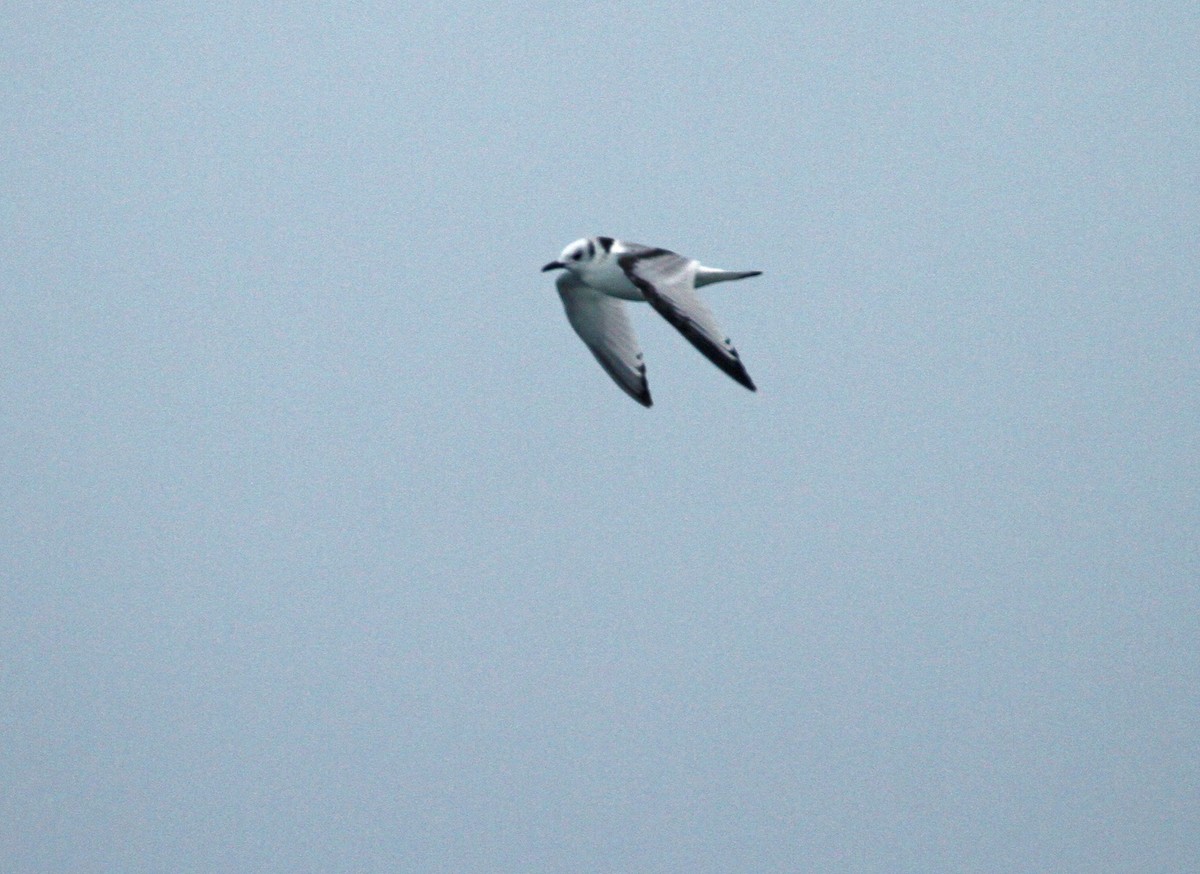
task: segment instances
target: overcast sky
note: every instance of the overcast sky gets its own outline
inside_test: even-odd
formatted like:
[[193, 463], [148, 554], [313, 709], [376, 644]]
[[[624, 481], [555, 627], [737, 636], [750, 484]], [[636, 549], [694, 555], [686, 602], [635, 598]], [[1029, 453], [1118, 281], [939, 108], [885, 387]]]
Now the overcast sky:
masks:
[[[4, 872], [932, 872], [1200, 871], [1200, 8], [1193, 2], [751, 4], [703, 3], [87, 3], [9, 2], [0, 29], [0, 863]], [[633, 309], [656, 405], [647, 411], [619, 392], [571, 331], [543, 264], [588, 233], [652, 244], [763, 277], [704, 290], [760, 391], [752, 395], [717, 370], [646, 305]]]

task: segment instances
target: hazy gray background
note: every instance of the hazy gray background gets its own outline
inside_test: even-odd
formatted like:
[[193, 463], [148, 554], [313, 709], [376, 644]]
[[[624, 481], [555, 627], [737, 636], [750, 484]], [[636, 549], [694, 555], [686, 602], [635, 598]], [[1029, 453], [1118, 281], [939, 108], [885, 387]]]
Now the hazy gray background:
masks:
[[[796, 4], [476, 4], [142, 4], [8, 3], [0, 29], [3, 111], [0, 337], [0, 868], [7, 872], [342, 871], [1024, 871], [1198, 871], [1200, 866], [1200, 7], [1181, 3]], [[761, 390], [752, 396], [716, 370], [647, 307], [635, 311], [657, 406], [644, 411], [613, 386], [569, 328], [543, 265], [574, 237], [603, 232], [766, 275], [707, 293]]]

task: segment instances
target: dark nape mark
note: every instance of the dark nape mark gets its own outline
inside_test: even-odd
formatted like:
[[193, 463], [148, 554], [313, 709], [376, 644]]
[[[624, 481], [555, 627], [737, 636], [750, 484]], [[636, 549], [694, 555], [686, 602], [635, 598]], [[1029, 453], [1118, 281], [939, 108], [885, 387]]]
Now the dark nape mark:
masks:
[[603, 249], [605, 253], [608, 253], [611, 249], [614, 242], [614, 238], [603, 236], [599, 236], [595, 238]]

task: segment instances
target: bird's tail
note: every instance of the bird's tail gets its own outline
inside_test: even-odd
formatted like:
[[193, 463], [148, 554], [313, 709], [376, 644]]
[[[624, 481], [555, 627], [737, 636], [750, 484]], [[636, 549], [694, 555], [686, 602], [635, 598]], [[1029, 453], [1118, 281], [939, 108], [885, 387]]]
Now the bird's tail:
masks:
[[762, 271], [729, 271], [701, 266], [697, 268], [694, 284], [698, 287], [719, 282], [737, 280], [761, 275]]

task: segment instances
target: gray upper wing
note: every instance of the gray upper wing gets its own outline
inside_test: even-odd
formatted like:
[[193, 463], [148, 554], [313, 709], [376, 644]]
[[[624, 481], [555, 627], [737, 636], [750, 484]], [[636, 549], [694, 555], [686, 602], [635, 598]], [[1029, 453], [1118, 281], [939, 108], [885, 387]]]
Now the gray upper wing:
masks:
[[650, 407], [652, 402], [646, 378], [643, 357], [623, 303], [619, 300], [609, 297], [584, 283], [567, 270], [558, 276], [556, 283], [569, 322], [605, 370], [624, 391], [644, 406]]
[[736, 350], [707, 307], [696, 294], [694, 286], [697, 262], [666, 250], [642, 248], [620, 256], [618, 262], [628, 277], [642, 292], [649, 303], [711, 361], [733, 379], [750, 390], [756, 391], [756, 387], [741, 362]]

